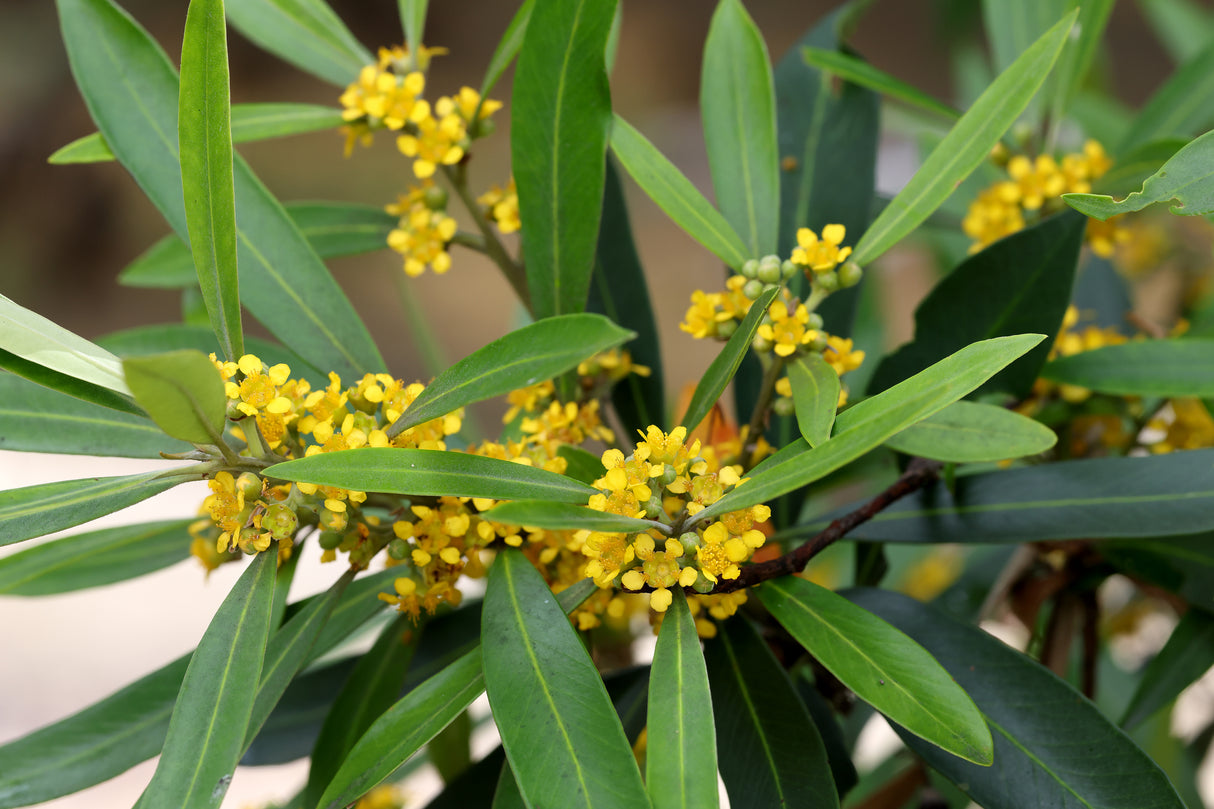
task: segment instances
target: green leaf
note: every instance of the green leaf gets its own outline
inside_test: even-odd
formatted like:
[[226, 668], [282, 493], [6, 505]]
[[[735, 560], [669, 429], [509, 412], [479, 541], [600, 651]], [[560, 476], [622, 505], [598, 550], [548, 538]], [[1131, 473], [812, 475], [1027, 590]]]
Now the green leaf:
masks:
[[162, 477], [163, 472], [157, 471], [125, 476], [62, 481], [0, 491], [0, 547], [75, 526], [141, 501], [183, 482], [182, 477]]
[[489, 574], [482, 621], [482, 637], [494, 639], [483, 646], [484, 683], [511, 767], [527, 805], [561, 807], [649, 806], [636, 762], [596, 667], [538, 571], [519, 550], [507, 549], [498, 556]]
[[[881, 361], [869, 385], [869, 393], [882, 390], [966, 345], [985, 338], [1022, 333], [1058, 334], [1070, 297], [1085, 225], [1083, 217], [1071, 215], [1054, 217], [1012, 235], [967, 258], [955, 270], [939, 282], [915, 311], [915, 339]], [[1002, 391], [1018, 397], [1027, 396], [1049, 354], [1051, 343], [1047, 341], [982, 387], [985, 392]]]
[[1214, 615], [1201, 609], [1190, 609], [1182, 618], [1171, 634], [1166, 644], [1142, 671], [1138, 686], [1119, 724], [1123, 729], [1130, 730], [1176, 699], [1182, 691], [1205, 674], [1214, 664]]
[[1090, 217], [1103, 220], [1119, 214], [1139, 211], [1158, 203], [1171, 203], [1170, 209], [1173, 214], [1189, 216], [1214, 213], [1214, 170], [1210, 167], [1214, 159], [1214, 131], [1210, 131], [1194, 140], [1179, 150], [1154, 174], [1144, 181], [1141, 189], [1118, 201], [1107, 195], [1070, 193], [1062, 195], [1063, 200], [1072, 207]]
[[992, 339], [969, 346], [913, 377], [840, 413], [836, 420], [834, 436], [817, 448], [810, 448], [803, 438], [784, 448], [752, 470], [748, 481], [696, 515], [696, 523], [731, 511], [767, 501], [819, 479], [886, 441], [899, 431], [927, 417], [964, 396], [1041, 341], [1041, 335], [1020, 335]]
[[1027, 806], [1136, 807], [1155, 809], [1184, 809], [1161, 769], [1090, 702], [1042, 666], [978, 628], [957, 622], [937, 609], [892, 592], [875, 590], [848, 591], [848, 599], [880, 616], [922, 644], [972, 698], [991, 729], [994, 740], [994, 765], [982, 768], [948, 754], [912, 735], [899, 732], [912, 750], [986, 809], [1022, 809]]
[[480, 90], [481, 98], [486, 97], [517, 54], [522, 45], [535, 0], [525, 0], [519, 8], [504, 32], [489, 62]]
[[1025, 416], [1002, 407], [963, 401], [959, 401], [901, 432], [886, 442], [887, 447], [906, 454], [953, 463], [992, 462], [1038, 454], [1050, 448], [1058, 441], [1056, 435], [1046, 426]]
[[[1214, 530], [1214, 485], [1209, 478], [1214, 467], [1214, 450], [1206, 449], [1143, 457], [1089, 459], [956, 477], [952, 492], [940, 483], [906, 496], [848, 535], [854, 539], [905, 542], [1005, 543], [1102, 537], [1155, 537], [1164, 525], [1169, 533], [1183, 534]], [[824, 522], [805, 526], [805, 533], [824, 526]]]
[[630, 176], [671, 219], [690, 236], [736, 271], [751, 255], [748, 247], [726, 219], [664, 155], [638, 131], [617, 114], [613, 120], [610, 143], [613, 153]]
[[[251, 142], [335, 128], [343, 126], [342, 110], [330, 106], [282, 102], [233, 104], [230, 113], [231, 138], [233, 143]], [[60, 148], [48, 158], [48, 163], [55, 165], [103, 162], [115, 160], [114, 155], [101, 133], [94, 133], [78, 139]]]
[[333, 702], [312, 751], [310, 768], [302, 802], [306, 807], [321, 804], [321, 796], [330, 792], [327, 788], [344, 760], [367, 729], [395, 703], [403, 686], [410, 661], [417, 646], [413, 616], [402, 613], [382, 630], [372, 648], [362, 656]]
[[[1214, 546], [1211, 533], [1207, 532], [1188, 536], [1160, 537], [1132, 540], [1112, 540], [1101, 544], [1100, 550], [1106, 561], [1135, 578], [1150, 582], [1179, 595], [1192, 605], [1210, 612], [1214, 611]], [[1169, 522], [1165, 530], [1172, 530]], [[1161, 524], [1157, 518], [1156, 526]]]
[[606, 470], [599, 457], [582, 448], [562, 443], [557, 450], [557, 454], [566, 460], [567, 466], [564, 475], [587, 484], [592, 484], [596, 480], [604, 475]]
[[767, 314], [768, 308], [779, 292], [781, 287], [773, 284], [753, 301], [746, 315], [717, 356], [712, 361], [697, 385], [680, 423], [693, 431], [708, 414], [738, 370], [745, 356], [750, 349], [763, 317]]
[[597, 490], [573, 479], [537, 468], [491, 458], [450, 451], [363, 447], [359, 449], [319, 454], [274, 465], [265, 470], [265, 475], [282, 479], [374, 492], [418, 495], [479, 497], [508, 500], [539, 499], [583, 505]]
[[[426, 757], [438, 772], [444, 784], [451, 784], [470, 768], [471, 762], [470, 737], [472, 730], [472, 722], [467, 711], [459, 715], [426, 745]], [[485, 799], [491, 799], [491, 795], [487, 795]]]
[[1191, 0], [1147, 0], [1137, 4], [1156, 37], [1165, 47], [1174, 62], [1183, 63], [1195, 56], [1209, 43], [1214, 32], [1214, 18], [1209, 11]]
[[1133, 118], [1129, 129], [1115, 150], [1121, 154], [1152, 140], [1174, 136], [1189, 137], [1209, 128], [1214, 121], [1210, 108], [1214, 101], [1214, 44], [1208, 42], [1201, 51], [1178, 68], [1152, 96], [1146, 105]]
[[829, 439], [834, 422], [839, 396], [840, 384], [838, 375], [820, 354], [812, 352], [798, 357], [786, 366], [794, 402], [797, 421], [802, 436], [811, 447], [815, 447]]
[[216, 444], [221, 441], [226, 418], [227, 399], [222, 378], [212, 361], [200, 352], [191, 349], [122, 360], [127, 382], [136, 400], [169, 436], [198, 444]]
[[106, 387], [83, 381], [73, 376], [56, 371], [0, 348], [0, 368], [45, 388], [60, 392], [83, 401], [144, 418], [147, 414], [126, 394], [120, 394]]
[[630, 533], [647, 532], [661, 524], [653, 521], [631, 518], [571, 504], [536, 500], [522, 500], [498, 505], [479, 515], [484, 519], [504, 524], [558, 530], [585, 530], [601, 532], [617, 532]]
[[223, 0], [191, 0], [183, 39], [178, 121], [181, 167], [186, 219], [197, 276], [213, 329], [226, 359], [234, 361], [244, 354], [237, 263], [236, 224], [227, 47]]
[[1107, 394], [1173, 397], [1214, 397], [1214, 339], [1183, 338], [1138, 341], [1103, 347], [1052, 361], [1042, 370], [1042, 377], [1064, 384], [1076, 385]]
[[145, 806], [219, 807], [241, 752], [256, 693], [249, 685], [258, 681], [270, 631], [269, 621], [275, 586], [276, 552], [260, 553], [249, 565], [221, 605], [193, 655], [182, 682], [179, 698], [172, 714], [160, 761], [142, 800]]
[[147, 523], [100, 530], [54, 540], [0, 559], [0, 594], [18, 596], [37, 596], [64, 593], [126, 580], [158, 570], [189, 557], [189, 537], [186, 530], [192, 519]]
[[1099, 193], [1120, 197], [1124, 197], [1137, 190], [1189, 141], [1185, 139], [1170, 138], [1151, 142], [1138, 147], [1118, 158], [1110, 170], [1103, 175], [1094, 185], [1094, 190]]
[[160, 452], [177, 452], [190, 449], [188, 444], [170, 438], [149, 419], [93, 404], [43, 387], [11, 374], [0, 374], [0, 449], [41, 452], [145, 458], [160, 458]]
[[107, 351], [14, 302], [0, 294], [0, 348], [20, 358], [52, 370], [124, 395], [131, 394], [124, 380], [120, 360]]
[[[1053, 121], [1062, 121], [1073, 99], [1087, 77], [1103, 37], [1115, 0], [1088, 0], [1078, 4], [1079, 12], [1074, 30], [1077, 34], [1069, 38], [1060, 57], [1057, 70], [1051, 81], [1049, 110]], [[1046, 24], [1052, 22], [1077, 4], [1072, 0], [1066, 0], [1060, 5], [1054, 4], [1052, 19], [1046, 19]]]
[[739, 0], [720, 0], [712, 17], [704, 51], [701, 79], [700, 103], [710, 169], [718, 205], [724, 217], [743, 238], [749, 258], [776, 252], [779, 221], [779, 173], [776, 131], [775, 96], [771, 67], [763, 37]]
[[359, 43], [323, 0], [227, 0], [227, 15], [232, 25], [261, 48], [313, 75], [339, 87], [355, 81], [362, 66], [376, 62], [374, 56]]
[[808, 806], [837, 809], [839, 801], [822, 738], [780, 664], [746, 618], [736, 617], [719, 625], [718, 636], [705, 643], [704, 653], [711, 690], [720, 771], [733, 809], [766, 809], [777, 806]]
[[1029, 0], [1008, 4], [993, 0], [982, 0], [982, 10], [985, 33], [989, 41], [996, 70], [1004, 71], [1045, 31], [1069, 10], [1067, 0]]
[[423, 35], [428, 5], [428, 0], [398, 0], [398, 7], [403, 29], [406, 35], [406, 44], [411, 54], [419, 54], [423, 41]]
[[526, 804], [519, 790], [518, 786], [508, 762], [502, 765], [492, 804], [490, 809], [526, 809]]
[[1071, 29], [1076, 13], [1072, 12], [1051, 28], [1001, 73], [932, 152], [912, 178], [886, 207], [863, 235], [852, 257], [858, 264], [867, 265], [922, 223], [989, 154], [991, 149], [1026, 107], [1052, 67]]
[[717, 766], [716, 740], [707, 672], [695, 625], [682, 590], [675, 588], [672, 602], [664, 617], [655, 650], [649, 683], [648, 726], [646, 753], [646, 786], [654, 809], [710, 809], [719, 805], [715, 774]]
[[804, 648], [855, 694], [907, 730], [942, 749], [971, 762], [986, 766], [992, 762], [992, 736], [975, 704], [923, 647], [878, 617], [825, 588], [801, 578], [789, 576], [767, 582], [759, 590], [760, 601]]
[[852, 83], [913, 106], [955, 121], [961, 114], [952, 107], [937, 100], [929, 95], [877, 68], [862, 59], [838, 51], [811, 47], [804, 47], [801, 52], [807, 64]]
[[387, 431], [390, 438], [407, 429], [445, 415], [467, 405], [549, 379], [575, 368], [583, 360], [624, 342], [634, 335], [599, 314], [572, 314], [545, 319], [516, 330], [474, 352], [456, 363], [435, 378]]
[[606, 147], [611, 121], [611, 101], [605, 66], [605, 48], [617, 0], [538, 0], [532, 9], [516, 67], [512, 102], [511, 151], [520, 215], [528, 230], [523, 245], [531, 310], [536, 319], [583, 311], [586, 303], [603, 198]]
[[637, 337], [629, 343], [628, 349], [632, 362], [649, 368], [647, 377], [632, 373], [612, 389], [612, 402], [625, 429], [645, 429], [651, 424], [667, 424], [660, 340], [645, 274], [636, 251], [620, 176], [614, 161], [608, 159], [602, 217], [597, 244], [595, 268], [592, 275], [587, 311], [605, 314], [619, 325], [636, 333]]

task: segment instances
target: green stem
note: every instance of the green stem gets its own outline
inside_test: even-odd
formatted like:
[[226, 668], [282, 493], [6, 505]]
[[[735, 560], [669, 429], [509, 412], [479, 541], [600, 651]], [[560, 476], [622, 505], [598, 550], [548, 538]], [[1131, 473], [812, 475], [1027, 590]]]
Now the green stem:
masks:
[[768, 410], [773, 396], [775, 385], [784, 366], [786, 359], [776, 355], [765, 370], [762, 380], [759, 394], [747, 428], [746, 443], [742, 452], [743, 459], [748, 457], [762, 432], [767, 420]]
[[501, 270], [525, 306], [530, 310], [531, 306], [526, 277], [524, 270], [509, 254], [482, 214], [478, 206], [468, 190], [464, 172], [453, 170], [452, 167], [442, 166], [442, 171], [465, 207], [472, 216], [484, 240], [484, 248], [487, 255]]

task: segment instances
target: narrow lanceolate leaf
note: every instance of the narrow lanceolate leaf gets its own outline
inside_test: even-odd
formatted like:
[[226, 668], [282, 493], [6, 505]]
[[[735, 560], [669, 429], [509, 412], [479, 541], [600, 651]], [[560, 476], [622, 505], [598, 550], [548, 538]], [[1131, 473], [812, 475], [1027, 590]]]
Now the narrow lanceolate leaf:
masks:
[[224, 357], [233, 362], [244, 354], [238, 283], [235, 203], [226, 30], [223, 0], [191, 0], [183, 39], [178, 122], [182, 182], [189, 239], [202, 296]]
[[418, 495], [479, 497], [509, 500], [536, 499], [568, 503], [584, 504], [598, 490], [570, 478], [541, 469], [492, 458], [450, 451], [385, 448], [362, 448], [331, 453], [323, 453], [274, 465], [265, 470], [266, 476], [364, 491]]
[[192, 519], [139, 524], [107, 529], [57, 539], [0, 559], [0, 595], [35, 596], [63, 593], [122, 581], [149, 573], [179, 562], [189, 556], [189, 536], [186, 529]]
[[1138, 686], [1119, 724], [1125, 729], [1130, 730], [1176, 699], [1182, 691], [1206, 673], [1214, 664], [1214, 615], [1202, 609], [1190, 609], [1181, 619], [1163, 648], [1147, 665], [1141, 676]]
[[342, 86], [354, 81], [363, 66], [375, 62], [375, 58], [350, 32], [323, 0], [227, 0], [227, 15], [233, 26], [260, 47], [318, 78]]
[[71, 480], [0, 491], [0, 547], [72, 527], [144, 500], [183, 482], [182, 477], [162, 477], [163, 472], [150, 472], [126, 476]]
[[[1104, 34], [1115, 0], [1090, 0], [1080, 4], [1075, 29], [1077, 35], [1070, 38], [1063, 51], [1052, 84], [1051, 116], [1060, 121], [1086, 78]], [[1060, 17], [1071, 4], [1069, 0], [1060, 8], [1056, 8], [1055, 15]]]
[[[1054, 217], [1012, 235], [965, 259], [955, 270], [938, 283], [915, 311], [915, 339], [882, 360], [869, 384], [869, 393], [884, 389], [966, 345], [985, 338], [1022, 333], [1057, 334], [1070, 299], [1086, 220], [1072, 214]], [[1043, 343], [983, 386], [983, 391], [1006, 392], [1018, 397], [1027, 396], [1047, 359], [1051, 343]]]
[[835, 50], [807, 47], [801, 50], [806, 63], [845, 80], [910, 105], [952, 120], [956, 119], [961, 115], [957, 110], [908, 84], [856, 57]]
[[608, 133], [611, 125], [611, 101], [605, 66], [605, 50], [617, 0], [536, 0], [527, 25], [515, 72], [512, 106], [511, 149], [521, 219], [526, 223], [527, 235], [523, 242], [532, 315], [538, 319], [585, 310], [601, 209]]
[[1139, 341], [1104, 347], [1055, 360], [1045, 366], [1041, 376], [1060, 383], [1076, 385], [1107, 394], [1173, 397], [1214, 397], [1214, 339], [1189, 338], [1181, 339]]
[[738, 326], [718, 355], [714, 359], [697, 385], [680, 423], [693, 431], [712, 409], [737, 371], [752, 344], [754, 337], [767, 310], [780, 290], [779, 286], [773, 285], [762, 293], [751, 305], [746, 316]]
[[1176, 136], [1191, 137], [1195, 133], [1208, 129], [1214, 121], [1210, 108], [1214, 100], [1214, 44], [1207, 42], [1202, 50], [1183, 64], [1151, 98], [1145, 107], [1134, 116], [1130, 128], [1117, 148], [1118, 152], [1124, 152], [1153, 140]]
[[21, 306], [7, 297], [0, 295], [0, 348], [22, 359], [59, 373], [126, 395], [130, 393], [124, 380], [120, 362], [117, 357], [49, 320]]
[[[277, 102], [273, 103], [238, 104], [231, 106], [231, 137], [233, 143], [251, 142], [340, 127], [344, 122], [341, 109], [321, 105]], [[101, 133], [92, 133], [62, 147], [48, 158], [48, 163], [56, 165], [113, 161], [114, 155]]]
[[485, 519], [504, 524], [555, 530], [585, 530], [603, 532], [639, 533], [656, 528], [661, 524], [652, 521], [632, 518], [565, 503], [533, 500], [529, 501], [515, 501], [498, 505], [480, 515]]
[[1093, 194], [1063, 194], [1065, 203], [1088, 216], [1102, 220], [1124, 213], [1139, 211], [1158, 203], [1170, 203], [1171, 213], [1190, 216], [1214, 213], [1214, 132], [1210, 131], [1192, 141], [1173, 155], [1155, 174], [1145, 180], [1141, 189], [1118, 201], [1107, 195]]
[[833, 592], [807, 580], [790, 576], [768, 582], [758, 590], [761, 602], [804, 648], [853, 692], [899, 725], [929, 742], [968, 761], [985, 766], [992, 762], [992, 736], [973, 701], [923, 647], [884, 621]]
[[1143, 457], [1088, 459], [958, 477], [952, 491], [939, 483], [900, 500], [849, 535], [858, 539], [903, 542], [1003, 543], [1086, 538], [1156, 537], [1164, 525], [1168, 533], [1189, 534], [1214, 529], [1214, 449], [1205, 449]]
[[482, 648], [486, 689], [510, 764], [527, 805], [561, 807], [649, 806], [637, 765], [622, 727], [592, 660], [537, 570], [520, 551], [510, 549], [499, 555], [490, 571], [482, 619], [482, 637], [493, 639]]
[[752, 254], [743, 239], [729, 222], [657, 148], [618, 114], [614, 119], [611, 132], [611, 148], [617, 159], [632, 178], [661, 209], [690, 236], [732, 268], [738, 270]]
[[776, 131], [775, 98], [771, 65], [762, 36], [739, 0], [720, 0], [714, 12], [704, 50], [700, 97], [705, 140], [717, 203], [725, 218], [742, 237], [751, 258], [776, 252], [779, 221], [779, 173]]
[[1020, 414], [997, 406], [959, 401], [899, 433], [886, 442], [886, 446], [906, 454], [948, 462], [962, 463], [991, 462], [1033, 455], [1049, 449], [1056, 443], [1057, 437], [1047, 426]]
[[0, 374], [0, 449], [41, 452], [145, 458], [159, 458], [161, 452], [177, 452], [189, 449], [189, 444], [170, 438], [148, 418], [102, 407], [44, 387], [11, 374]]
[[988, 155], [990, 150], [1026, 107], [1053, 65], [1076, 17], [1073, 11], [1043, 35], [994, 81], [931, 153], [913, 177], [882, 212], [865, 233], [856, 247], [852, 259], [865, 266], [922, 223]]
[[683, 592], [677, 589], [663, 620], [655, 650], [649, 684], [646, 760], [646, 786], [654, 809], [711, 809], [719, 805], [715, 776], [717, 767], [716, 739], [708, 677], [697, 631]]
[[937, 609], [890, 591], [858, 590], [847, 593], [849, 599], [885, 619], [924, 646], [974, 701], [993, 734], [995, 763], [988, 768], [974, 765], [900, 730], [900, 734], [912, 750], [985, 809], [1021, 809], [1028, 806], [1157, 809], [1183, 809], [1184, 804], [1157, 765], [1089, 701], [1041, 665], [974, 626], [958, 622]]
[[829, 439], [836, 414], [840, 388], [839, 377], [832, 367], [818, 353], [810, 353], [796, 359], [786, 367], [792, 391], [797, 421], [802, 436], [812, 448]]
[[720, 771], [733, 809], [765, 809], [778, 806], [808, 806], [837, 809], [839, 801], [822, 737], [778, 661], [747, 619], [737, 617], [719, 625], [719, 635], [705, 643], [704, 652], [711, 693]]
[[406, 36], [406, 44], [411, 54], [419, 54], [423, 41], [423, 35], [428, 5], [428, 0], [398, 0], [398, 7], [403, 29]]
[[1202, 51], [1214, 35], [1214, 15], [1194, 0], [1153, 0], [1141, 5], [1143, 15], [1155, 36], [1166, 49], [1174, 62], [1181, 63], [1188, 61]]
[[734, 510], [770, 500], [821, 478], [884, 442], [901, 430], [924, 419], [969, 393], [992, 375], [1026, 352], [1043, 338], [1039, 335], [1020, 335], [989, 340], [969, 346], [908, 380], [850, 408], [837, 417], [833, 438], [813, 449], [801, 438], [754, 468], [746, 482], [698, 514], [696, 522]]
[[453, 365], [432, 381], [387, 432], [390, 438], [407, 429], [445, 415], [467, 405], [552, 378], [575, 368], [581, 361], [630, 339], [634, 334], [619, 327], [603, 316], [590, 314], [572, 314], [543, 320], [512, 332], [474, 352]]
[[486, 97], [517, 54], [522, 45], [527, 26], [536, 0], [525, 0], [519, 8], [504, 32], [489, 62], [480, 90], [481, 98]]
[[243, 749], [243, 744], [256, 693], [250, 684], [258, 682], [270, 630], [269, 621], [274, 592], [277, 554], [272, 551], [256, 556], [221, 605], [193, 655], [174, 708], [160, 761], [142, 800], [145, 806], [219, 807]]
[[221, 441], [226, 417], [227, 398], [223, 381], [213, 362], [199, 351], [183, 350], [142, 357], [132, 357], [123, 361], [127, 382], [136, 400], [169, 436], [198, 444], [215, 444]]
[[74, 376], [56, 371], [26, 359], [4, 349], [0, 349], [0, 368], [39, 386], [68, 395], [82, 401], [144, 418], [146, 414], [133, 400], [128, 394], [119, 393], [107, 387], [84, 381]]

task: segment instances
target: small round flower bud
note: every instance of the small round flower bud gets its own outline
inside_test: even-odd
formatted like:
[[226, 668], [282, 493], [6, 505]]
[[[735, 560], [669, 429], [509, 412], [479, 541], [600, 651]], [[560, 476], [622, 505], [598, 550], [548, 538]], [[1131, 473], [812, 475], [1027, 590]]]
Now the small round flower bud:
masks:
[[840, 285], [838, 276], [834, 271], [817, 274], [814, 280], [816, 285], [823, 290], [827, 292], [832, 292], [838, 289]]
[[261, 478], [250, 472], [244, 472], [235, 480], [235, 485], [238, 490], [242, 492], [246, 500], [253, 500], [261, 496], [262, 488], [262, 482]]
[[405, 560], [409, 555], [409, 548], [407, 543], [403, 540], [399, 538], [394, 538], [387, 546], [388, 553], [391, 558], [397, 560]]
[[298, 519], [294, 511], [287, 506], [280, 503], [276, 503], [267, 507], [266, 511], [262, 518], [262, 526], [264, 530], [268, 530], [275, 539], [288, 539], [293, 535], [298, 525]]
[[786, 282], [792, 279], [800, 269], [798, 265], [790, 260], [785, 260], [781, 265], [781, 274], [782, 280]]
[[742, 265], [741, 274], [748, 279], [756, 279], [759, 266], [759, 260], [753, 258], [748, 260]]
[[791, 416], [795, 411], [795, 405], [793, 399], [786, 397], [780, 397], [775, 399], [772, 405], [773, 409], [777, 415], [784, 416]]
[[853, 286], [860, 282], [863, 276], [863, 270], [858, 264], [852, 261], [848, 261], [841, 266], [837, 271], [838, 279], [841, 286], [845, 288]]
[[238, 545], [241, 551], [248, 555], [253, 555], [265, 549], [269, 544], [269, 540], [268, 536], [263, 536], [263, 532], [256, 528], [251, 526], [246, 526], [240, 530]]
[[694, 531], [689, 531], [682, 534], [678, 538], [684, 549], [685, 553], [690, 554], [701, 545], [701, 539], [699, 534]]
[[774, 284], [779, 283], [782, 279], [782, 268], [781, 263], [778, 257], [773, 255], [769, 255], [764, 257], [760, 260], [756, 278], [766, 284]]
[[319, 534], [318, 543], [323, 550], [333, 550], [339, 547], [342, 542], [342, 537], [340, 533], [333, 531], [324, 531]]
[[742, 289], [743, 294], [750, 300], [755, 300], [762, 294], [764, 287], [764, 283], [756, 278], [746, 282]]
[[661, 494], [656, 490], [651, 493], [649, 500], [644, 505], [645, 515], [646, 519], [657, 520], [665, 516]]
[[677, 473], [673, 465], [666, 463], [663, 472], [659, 480], [663, 487], [672, 484], [678, 477]]
[[705, 576], [701, 575], [697, 579], [692, 586], [695, 591], [702, 594], [709, 593], [715, 587], [715, 583], [711, 581]]
[[761, 353], [770, 352], [774, 346], [773, 342], [760, 336], [756, 336], [752, 342], [753, 349]]
[[820, 330], [824, 327], [824, 322], [821, 316], [818, 313], [814, 312], [813, 313], [809, 313], [806, 327], [811, 330]]
[[816, 352], [823, 352], [828, 346], [826, 335], [820, 333], [809, 343], [809, 349]]
[[448, 194], [446, 190], [434, 184], [426, 189], [423, 196], [423, 202], [428, 209], [435, 211], [445, 211], [448, 203]]
[[727, 340], [733, 335], [737, 328], [738, 322], [733, 319], [721, 322], [716, 324], [716, 334], [719, 338]]

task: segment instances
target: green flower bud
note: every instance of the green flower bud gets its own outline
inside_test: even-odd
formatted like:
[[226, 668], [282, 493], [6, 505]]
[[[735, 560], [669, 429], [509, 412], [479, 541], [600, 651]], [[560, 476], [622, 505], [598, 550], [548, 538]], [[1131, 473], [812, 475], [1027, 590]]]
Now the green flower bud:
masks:
[[715, 587], [715, 583], [711, 581], [703, 575], [701, 574], [692, 585], [693, 589], [698, 593], [705, 594], [710, 592]]
[[298, 526], [298, 519], [294, 511], [284, 504], [277, 503], [267, 507], [266, 511], [262, 519], [262, 529], [269, 531], [275, 539], [288, 539], [294, 534]]
[[762, 294], [764, 287], [764, 283], [756, 278], [746, 282], [742, 289], [743, 294], [752, 301], [756, 299]]
[[342, 535], [334, 531], [324, 531], [319, 535], [318, 542], [319, 546], [324, 550], [333, 550], [339, 547], [342, 541]]
[[682, 545], [686, 554], [691, 554], [701, 546], [701, 537], [696, 531], [690, 531], [684, 533], [678, 537], [679, 541]]
[[863, 271], [861, 267], [853, 261], [848, 261], [841, 266], [837, 271], [838, 279], [841, 286], [847, 288], [855, 285], [860, 282], [863, 276]]
[[396, 560], [403, 560], [409, 557], [409, 548], [407, 543], [403, 540], [399, 538], [395, 538], [387, 544], [387, 550], [390, 557]]
[[799, 266], [790, 260], [785, 260], [781, 265], [781, 272], [782, 280], [786, 282], [790, 280], [796, 275], [799, 270]]
[[808, 314], [807, 328], [813, 330], [820, 330], [823, 328], [824, 324], [823, 318], [818, 313], [814, 312]]
[[795, 405], [793, 399], [786, 397], [779, 397], [774, 400], [772, 407], [776, 414], [782, 416], [791, 416], [795, 411]]
[[820, 332], [819, 335], [810, 342], [808, 349], [817, 352], [822, 352], [826, 350], [828, 344], [826, 336]]
[[769, 352], [773, 349], [774, 345], [771, 340], [769, 340], [757, 335], [752, 342], [752, 346], [754, 350], [763, 353]]
[[840, 285], [838, 275], [832, 271], [830, 272], [820, 273], [816, 275], [814, 282], [819, 288], [827, 292], [832, 292], [838, 289]]
[[665, 512], [663, 507], [661, 493], [657, 490], [653, 490], [649, 499], [644, 505], [645, 514], [645, 518], [652, 520], [658, 520], [665, 516]]
[[659, 480], [663, 487], [670, 485], [677, 479], [678, 475], [672, 464], [665, 464], [663, 472]]
[[426, 207], [433, 211], [445, 211], [448, 203], [448, 194], [446, 190], [436, 185], [432, 185], [424, 191], [423, 200]]
[[759, 266], [759, 260], [753, 258], [748, 260], [742, 265], [741, 272], [742, 275], [749, 279], [756, 279]]
[[716, 332], [717, 336], [723, 339], [729, 339], [737, 329], [738, 321], [730, 319], [716, 324]]
[[778, 284], [782, 279], [782, 268], [781, 263], [778, 257], [773, 255], [769, 255], [762, 258], [759, 263], [757, 274], [757, 279], [766, 284]]

